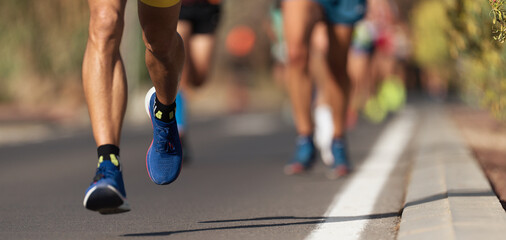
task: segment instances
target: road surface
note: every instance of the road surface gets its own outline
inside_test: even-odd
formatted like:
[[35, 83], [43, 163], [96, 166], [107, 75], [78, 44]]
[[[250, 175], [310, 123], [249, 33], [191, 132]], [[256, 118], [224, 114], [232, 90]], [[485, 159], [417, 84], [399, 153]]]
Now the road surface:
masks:
[[[328, 180], [325, 176], [326, 168], [320, 160], [311, 172], [302, 176], [285, 176], [281, 170], [294, 149], [295, 129], [277, 113], [252, 113], [193, 120], [189, 134], [192, 162], [184, 167], [179, 179], [169, 186], [157, 186], [149, 180], [145, 167], [145, 152], [150, 142], [151, 130], [148, 122], [140, 127], [125, 127], [122, 140], [121, 158], [127, 195], [132, 210], [128, 213], [106, 216], [86, 210], [82, 204], [84, 192], [93, 177], [96, 164], [96, 150], [90, 131], [53, 138], [42, 142], [0, 146], [0, 239], [288, 239], [315, 239], [338, 238], [340, 233], [316, 233], [326, 229], [342, 229], [343, 239], [395, 239], [405, 191], [410, 159], [407, 147], [416, 126], [412, 112], [400, 114], [379, 125], [373, 125], [361, 121], [356, 129], [349, 133], [350, 155], [356, 171], [350, 176], [337, 180]], [[405, 129], [397, 129], [402, 144], [393, 146], [393, 150], [400, 147], [398, 159], [392, 159], [386, 168], [380, 161], [390, 156], [375, 149], [383, 141], [389, 129], [402, 124], [399, 119], [412, 125]], [[372, 162], [364, 168], [364, 161]], [[376, 173], [383, 178], [377, 180]], [[346, 202], [352, 206], [341, 206]]]

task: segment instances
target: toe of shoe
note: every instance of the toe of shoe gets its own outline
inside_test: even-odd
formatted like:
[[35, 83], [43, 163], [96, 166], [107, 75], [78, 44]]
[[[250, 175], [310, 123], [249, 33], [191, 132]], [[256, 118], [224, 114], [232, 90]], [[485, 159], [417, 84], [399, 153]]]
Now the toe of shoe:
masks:
[[164, 159], [163, 163], [159, 163], [159, 161], [151, 160], [153, 161], [148, 161], [147, 168], [148, 166], [148, 171], [150, 179], [156, 184], [161, 185], [165, 185], [171, 183], [177, 179], [181, 170], [181, 156], [177, 156], [170, 159]]

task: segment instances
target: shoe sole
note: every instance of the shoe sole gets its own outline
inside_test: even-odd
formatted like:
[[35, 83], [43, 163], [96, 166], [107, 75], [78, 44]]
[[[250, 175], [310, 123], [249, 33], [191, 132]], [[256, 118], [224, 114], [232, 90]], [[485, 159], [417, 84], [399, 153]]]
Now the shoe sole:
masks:
[[146, 112], [149, 117], [150, 119], [151, 117], [150, 111], [149, 109], [149, 105], [151, 98], [151, 97], [156, 91], [154, 87], [153, 87], [146, 93], [145, 100], [145, 108]]
[[349, 167], [345, 166], [339, 166], [326, 173], [328, 179], [333, 180], [335, 180], [346, 177], [347, 176], [350, 174], [351, 170]]
[[129, 205], [126, 199], [121, 195], [117, 189], [112, 186], [109, 185], [105, 186], [96, 186], [89, 190], [84, 199], [83, 203], [84, 207], [88, 209], [93, 211], [97, 211], [102, 214], [114, 214], [126, 212], [130, 211]]
[[307, 174], [310, 169], [312, 168], [312, 163], [310, 166], [306, 167], [299, 163], [293, 163], [295, 164], [290, 164], [285, 166], [283, 170], [285, 175], [291, 176], [292, 175], [298, 175]]
[[[146, 93], [145, 100], [145, 109], [150, 121], [152, 121], [152, 119], [150, 111], [150, 104], [151, 98], [154, 93], [156, 93], [156, 91], [155, 87], [153, 87]], [[153, 140], [152, 140], [148, 149], [146, 153], [146, 169], [149, 177], [151, 181], [152, 181], [156, 184], [159, 184], [155, 182], [151, 176], [148, 165], [148, 154], [153, 144]], [[153, 127], [154, 127], [152, 122], [151, 122], [152, 126]]]

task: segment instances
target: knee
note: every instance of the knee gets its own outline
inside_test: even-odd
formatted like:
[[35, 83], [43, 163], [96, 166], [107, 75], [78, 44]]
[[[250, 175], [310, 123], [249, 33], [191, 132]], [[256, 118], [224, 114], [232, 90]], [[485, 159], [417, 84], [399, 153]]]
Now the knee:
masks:
[[123, 29], [124, 24], [124, 20], [119, 11], [109, 8], [105, 8], [101, 9], [95, 10], [90, 13], [90, 17], [89, 38], [91, 42], [101, 47], [119, 47], [121, 40]]
[[176, 55], [184, 54], [184, 47], [183, 40], [179, 34], [176, 32], [165, 37], [156, 36], [158, 37], [151, 36], [147, 34], [144, 35], [144, 40], [146, 48], [150, 52], [159, 59], [172, 58]]
[[290, 47], [288, 50], [288, 61], [289, 65], [295, 68], [297, 68], [304, 69], [308, 67], [308, 52], [307, 48], [299, 46], [293, 46], [295, 47]]

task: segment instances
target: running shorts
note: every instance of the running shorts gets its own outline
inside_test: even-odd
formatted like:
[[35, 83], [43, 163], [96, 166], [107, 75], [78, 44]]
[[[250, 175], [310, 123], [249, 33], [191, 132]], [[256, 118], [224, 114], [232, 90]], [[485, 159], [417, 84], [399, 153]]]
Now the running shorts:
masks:
[[180, 0], [139, 0], [142, 2], [147, 5], [154, 7], [165, 8], [173, 6], [180, 2]]
[[352, 25], [359, 21], [359, 20], [363, 18], [366, 12], [366, 0], [312, 0], [320, 4], [324, 12], [327, 21], [333, 24], [337, 24]]
[[179, 18], [181, 20], [188, 21], [192, 26], [192, 33], [197, 34], [210, 34], [214, 33], [219, 21], [220, 10], [220, 6], [215, 4], [206, 3], [186, 4], [183, 3]]

